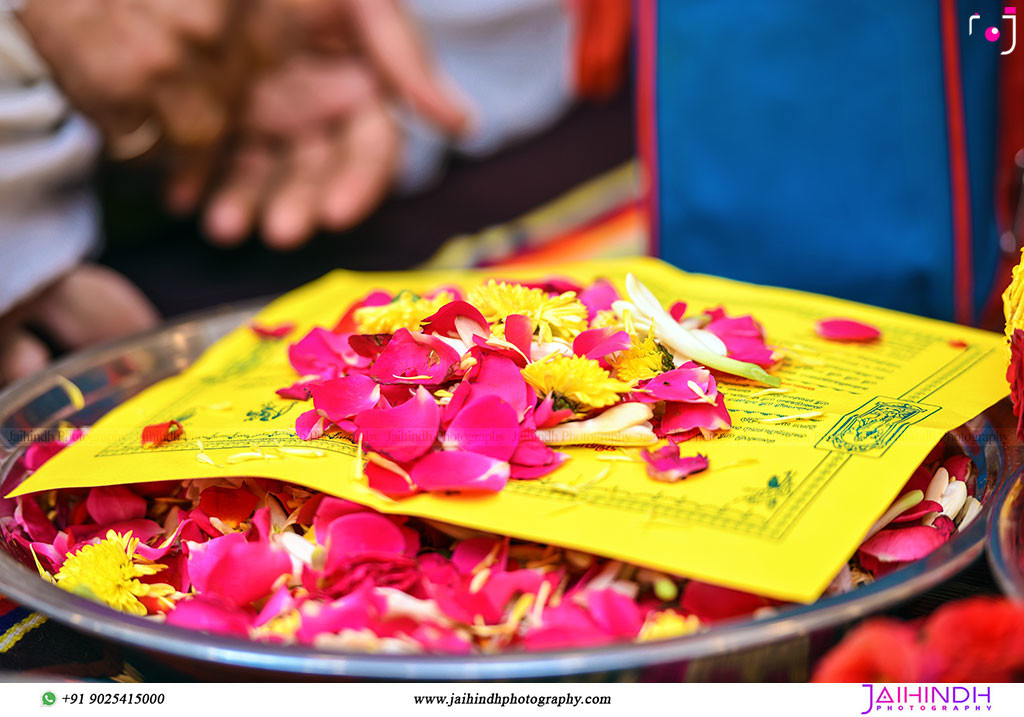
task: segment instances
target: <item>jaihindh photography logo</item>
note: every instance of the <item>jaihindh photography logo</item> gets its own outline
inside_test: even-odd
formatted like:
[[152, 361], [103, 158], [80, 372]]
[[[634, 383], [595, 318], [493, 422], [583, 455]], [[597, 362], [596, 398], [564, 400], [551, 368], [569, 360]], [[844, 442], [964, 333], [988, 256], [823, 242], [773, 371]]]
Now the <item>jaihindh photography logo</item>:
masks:
[[1016, 47], [1016, 7], [1006, 6], [1003, 11], [1000, 26], [994, 25], [988, 27], [981, 33], [981, 26], [975, 27], [976, 23], [980, 21], [981, 25], [985, 24], [980, 13], [976, 12], [972, 13], [968, 20], [968, 35], [973, 37], [976, 29], [990, 42], [995, 43], [999, 41], [1005, 31], [1009, 30], [1009, 45], [1008, 49], [1001, 51], [1000, 55], [1009, 55]]
[[863, 684], [863, 696], [866, 697], [867, 708], [859, 713], [864, 715], [880, 712], [953, 712], [957, 713], [970, 712], [988, 713], [992, 708], [992, 695], [990, 686], [981, 686], [945, 685], [941, 686], [925, 685], [913, 686], [899, 685]]

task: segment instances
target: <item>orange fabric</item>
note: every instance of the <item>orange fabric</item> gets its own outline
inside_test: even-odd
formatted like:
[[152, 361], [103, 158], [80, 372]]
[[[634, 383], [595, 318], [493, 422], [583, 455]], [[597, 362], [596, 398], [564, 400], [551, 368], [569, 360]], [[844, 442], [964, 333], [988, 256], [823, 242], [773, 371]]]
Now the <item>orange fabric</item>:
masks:
[[497, 262], [494, 266], [541, 266], [554, 263], [614, 256], [631, 256], [645, 253], [646, 241], [646, 231], [643, 211], [638, 202], [631, 202], [612, 211], [590, 224], [568, 232], [540, 247], [511, 256]]
[[576, 53], [574, 73], [576, 91], [581, 98], [600, 99], [609, 96], [621, 85], [625, 71], [630, 29], [630, 0], [570, 0], [570, 6], [576, 18]]

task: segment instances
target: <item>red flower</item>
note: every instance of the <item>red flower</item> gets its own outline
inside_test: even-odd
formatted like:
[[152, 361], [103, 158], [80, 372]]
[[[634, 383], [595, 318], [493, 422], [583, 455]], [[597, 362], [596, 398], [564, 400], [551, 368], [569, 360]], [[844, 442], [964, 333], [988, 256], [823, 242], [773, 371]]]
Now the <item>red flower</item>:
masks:
[[845, 682], [858, 683], [881, 682], [913, 682], [922, 681], [925, 671], [925, 652], [918, 643], [913, 629], [901, 623], [887, 619], [874, 619], [863, 624], [851, 633], [819, 663], [811, 681], [816, 682]]
[[1024, 606], [1002, 598], [990, 597], [977, 597], [956, 602], [939, 608], [926, 622], [923, 633], [927, 651], [935, 656], [940, 665], [939, 680], [947, 682], [1006, 682], [1024, 674]]
[[141, 435], [141, 445], [145, 448], [152, 448], [157, 447], [166, 442], [176, 440], [184, 436], [184, 430], [182, 426], [178, 421], [173, 420], [171, 421], [145, 426]]
[[287, 322], [272, 326], [261, 324], [257, 322], [251, 322], [249, 327], [257, 336], [263, 339], [280, 339], [291, 333], [296, 327], [295, 322]]
[[339, 598], [347, 595], [366, 583], [376, 587], [388, 587], [411, 593], [421, 575], [418, 562], [414, 559], [397, 555], [364, 555], [345, 558], [328, 574], [322, 580], [323, 591], [332, 598]]

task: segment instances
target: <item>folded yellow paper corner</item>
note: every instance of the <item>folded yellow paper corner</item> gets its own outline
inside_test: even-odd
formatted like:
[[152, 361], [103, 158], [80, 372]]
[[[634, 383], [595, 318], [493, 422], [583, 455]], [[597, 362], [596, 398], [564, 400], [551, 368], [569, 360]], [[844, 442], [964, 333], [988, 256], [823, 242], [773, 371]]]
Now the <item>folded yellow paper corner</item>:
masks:
[[[999, 335], [819, 296], [685, 273], [651, 258], [575, 263], [541, 270], [501, 270], [502, 277], [531, 278], [556, 274], [587, 282], [603, 275], [622, 287], [625, 273], [631, 271], [665, 303], [680, 299], [694, 308], [724, 306], [730, 314], [753, 314], [766, 328], [769, 342], [786, 356], [773, 371], [783, 379], [782, 389], [768, 392], [743, 381], [720, 380], [734, 429], [716, 438], [683, 443], [683, 454], [708, 454], [710, 470], [670, 486], [648, 478], [635, 450], [572, 448], [566, 465], [542, 480], [512, 481], [500, 494], [484, 497], [421, 494], [396, 503], [367, 488], [353, 443], [335, 436], [304, 443], [295, 436], [294, 421], [309, 405], [279, 398], [274, 391], [296, 379], [287, 359], [287, 342], [263, 341], [243, 326], [215, 345], [184, 373], [156, 385], [104, 416], [84, 439], [57, 455], [12, 495], [50, 489], [234, 475], [282, 479], [363, 503], [388, 513], [404, 513], [583, 550], [785, 600], [811, 602], [820, 595], [940, 436], [1005, 397], [1003, 338]], [[442, 284], [474, 285], [487, 275], [482, 272], [428, 272], [365, 274], [337, 271], [270, 304], [257, 318], [264, 323], [297, 322], [296, 339], [315, 325], [332, 326], [346, 306], [375, 288], [424, 292]], [[829, 343], [815, 336], [814, 322], [833, 315], [868, 322], [882, 329], [882, 341], [870, 344]], [[139, 437], [144, 426], [173, 419], [185, 425], [185, 439], [143, 450]], [[322, 457], [281, 453], [279, 458], [260, 458], [258, 449], [292, 446], [320, 449]]]

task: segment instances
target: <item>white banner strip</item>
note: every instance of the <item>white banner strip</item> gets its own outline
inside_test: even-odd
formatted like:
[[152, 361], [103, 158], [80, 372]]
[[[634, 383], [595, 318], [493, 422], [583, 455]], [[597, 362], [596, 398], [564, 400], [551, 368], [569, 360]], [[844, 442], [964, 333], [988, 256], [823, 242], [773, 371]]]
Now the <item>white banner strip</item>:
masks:
[[445, 684], [385, 683], [288, 684], [150, 684], [134, 685], [52, 682], [0, 684], [0, 714], [20, 717], [30, 715], [66, 716], [115, 715], [228, 715], [232, 717], [368, 715], [425, 715], [531, 715], [558, 714], [642, 717], [703, 714], [801, 717], [887, 715], [902, 713], [1024, 715], [1024, 684], [968, 685], [929, 685], [601, 684], [587, 683]]

